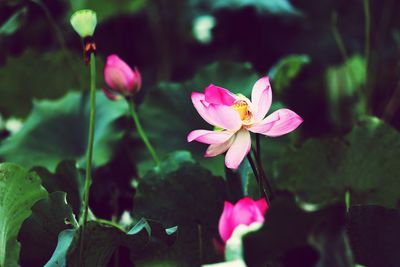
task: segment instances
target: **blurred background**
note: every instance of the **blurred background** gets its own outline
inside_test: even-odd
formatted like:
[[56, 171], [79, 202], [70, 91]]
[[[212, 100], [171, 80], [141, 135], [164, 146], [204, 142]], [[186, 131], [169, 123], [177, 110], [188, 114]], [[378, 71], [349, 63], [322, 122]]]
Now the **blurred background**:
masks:
[[[395, 0], [174, 0], [0, 0], [0, 141], [0, 159], [19, 163], [29, 167], [41, 166], [53, 173], [61, 160], [75, 160], [83, 167], [86, 142], [79, 139], [87, 130], [81, 113], [71, 113], [78, 100], [72, 92], [88, 92], [88, 69], [83, 62], [81, 41], [68, 22], [71, 14], [78, 9], [89, 8], [97, 12], [98, 24], [94, 35], [97, 45], [97, 85], [100, 89], [105, 85], [102, 73], [106, 56], [116, 53], [131, 66], [137, 66], [144, 77], [142, 89], [135, 98], [144, 127], [161, 158], [176, 150], [189, 150], [195, 159], [214, 174], [228, 177], [233, 174], [223, 168], [223, 157], [204, 159], [205, 146], [201, 144], [186, 144], [186, 135], [190, 130], [208, 127], [197, 114], [190, 101], [191, 91], [202, 91], [210, 82], [247, 96], [258, 77], [270, 75], [274, 97], [272, 109], [290, 108], [304, 118], [304, 123], [292, 134], [272, 141], [263, 139], [263, 157], [268, 175], [277, 181], [279, 189], [290, 191], [304, 200], [321, 204], [343, 201], [345, 192], [354, 190], [354, 203], [377, 203], [389, 207], [398, 207], [397, 179], [400, 172], [397, 162], [400, 144], [397, 131], [400, 127], [399, 109], [400, 105], [400, 2]], [[133, 196], [139, 179], [152, 167], [152, 163], [134, 129], [123, 102], [113, 103], [100, 97], [100, 105], [94, 163], [95, 175], [91, 204], [94, 214], [102, 218], [115, 219], [134, 206]], [[378, 180], [382, 173], [390, 174], [383, 186]], [[368, 124], [359, 120], [373, 115], [385, 122], [368, 119]]]
[[[143, 92], [161, 81], [181, 82], [192, 78], [199, 69], [212, 63], [226, 61], [246, 63], [259, 75], [265, 75], [284, 57], [293, 54], [306, 56], [298, 64], [307, 63], [288, 87], [275, 92], [308, 121], [302, 126], [307, 135], [318, 136], [347, 129], [354, 112], [362, 112], [361, 108], [382, 117], [395, 126], [399, 126], [399, 119], [394, 116], [397, 110], [398, 97], [395, 93], [399, 80], [399, 44], [400, 40], [398, 11], [399, 3], [394, 0], [368, 1], [368, 14], [363, 0], [346, 1], [336, 0], [311, 1], [299, 0], [246, 0], [189, 0], [181, 1], [169, 0], [120, 0], [116, 1], [54, 0], [11, 1], [3, 0], [1, 4], [0, 57], [1, 70], [0, 75], [0, 111], [4, 118], [12, 116], [24, 118], [31, 109], [31, 98], [54, 98], [62, 96], [68, 89], [79, 89], [85, 86], [82, 76], [82, 68], [76, 59], [81, 53], [81, 44], [69, 24], [69, 17], [75, 9], [90, 8], [97, 12], [99, 23], [95, 36], [98, 47], [98, 55], [102, 60], [111, 53], [116, 53], [131, 65], [138, 66], [145, 78]], [[99, 74], [99, 85], [103, 82]]]
[[[293, 54], [300, 54], [307, 57], [307, 64], [288, 89], [282, 92], [282, 97], [306, 118], [306, 132], [312, 135], [323, 135], [345, 126], [351, 116], [349, 109], [355, 102], [360, 101], [357, 90], [367, 97], [356, 109], [365, 108], [371, 113], [384, 117], [395, 126], [400, 122], [392, 116], [397, 110], [397, 98], [395, 93], [398, 82], [399, 63], [398, 58], [400, 37], [398, 17], [396, 13], [399, 3], [393, 0], [368, 1], [368, 14], [363, 0], [345, 1], [259, 0], [177, 1], [147, 0], [89, 1], [82, 0], [20, 1], [2, 1], [0, 14], [1, 28], [0, 32], [1, 96], [0, 111], [4, 117], [15, 116], [22, 118], [30, 111], [32, 98], [52, 98], [61, 96], [68, 89], [78, 89], [84, 85], [76, 58], [81, 54], [81, 43], [69, 25], [69, 17], [74, 10], [90, 7], [97, 12], [100, 23], [96, 31], [98, 54], [103, 61], [108, 54], [115, 53], [132, 65], [138, 66], [145, 76], [144, 91], [161, 81], [183, 81], [191, 78], [200, 68], [217, 61], [245, 62], [250, 64], [256, 73], [263, 76], [283, 57]], [[63, 85], [55, 84], [63, 79]]]

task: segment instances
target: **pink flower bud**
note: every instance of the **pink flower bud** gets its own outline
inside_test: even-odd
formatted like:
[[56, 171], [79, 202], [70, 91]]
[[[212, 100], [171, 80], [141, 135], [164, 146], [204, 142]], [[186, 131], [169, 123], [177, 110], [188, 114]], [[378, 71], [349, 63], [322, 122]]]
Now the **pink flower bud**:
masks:
[[[104, 77], [105, 81], [110, 88], [108, 93], [114, 94], [117, 93], [127, 97], [133, 96], [135, 94], [140, 90], [141, 86], [141, 75], [137, 68], [133, 70], [122, 60], [116, 55], [111, 55], [107, 57], [107, 61], [104, 70]], [[110, 95], [106, 94], [106, 96], [113, 100], [114, 97], [109, 97]]]
[[248, 226], [255, 222], [263, 224], [264, 220], [264, 216], [268, 208], [268, 204], [264, 198], [255, 201], [249, 197], [245, 197], [240, 200], [234, 205], [232, 203], [225, 201], [224, 205], [224, 209], [221, 215], [219, 222], [219, 233], [222, 240], [226, 243], [232, 235], [236, 227], [240, 225], [244, 225]]

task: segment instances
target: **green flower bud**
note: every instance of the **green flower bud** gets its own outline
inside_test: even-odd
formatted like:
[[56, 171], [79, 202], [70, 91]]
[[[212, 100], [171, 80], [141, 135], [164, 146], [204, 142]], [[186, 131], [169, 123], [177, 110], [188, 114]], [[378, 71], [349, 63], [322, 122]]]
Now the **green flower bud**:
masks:
[[70, 22], [75, 31], [83, 38], [91, 36], [93, 36], [97, 23], [97, 17], [95, 12], [91, 10], [87, 9], [83, 9], [85, 10], [79, 10], [74, 13], [70, 18]]

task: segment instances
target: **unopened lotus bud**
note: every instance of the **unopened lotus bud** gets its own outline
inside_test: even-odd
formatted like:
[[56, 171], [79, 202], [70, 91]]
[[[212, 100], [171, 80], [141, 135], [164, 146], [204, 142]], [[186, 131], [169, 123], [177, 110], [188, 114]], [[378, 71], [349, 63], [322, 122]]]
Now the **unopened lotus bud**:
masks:
[[139, 91], [141, 87], [141, 75], [137, 68], [133, 69], [116, 55], [111, 55], [107, 57], [107, 61], [104, 70], [104, 78], [109, 88], [106, 94], [107, 97], [115, 101], [115, 97], [110, 97], [111, 95], [116, 93], [122, 95], [126, 97], [131, 97]]

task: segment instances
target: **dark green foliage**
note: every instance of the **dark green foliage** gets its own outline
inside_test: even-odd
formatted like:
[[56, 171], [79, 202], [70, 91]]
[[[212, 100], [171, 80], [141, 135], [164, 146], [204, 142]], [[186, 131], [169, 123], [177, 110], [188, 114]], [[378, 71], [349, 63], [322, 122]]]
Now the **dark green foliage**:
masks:
[[[82, 60], [82, 41], [69, 25], [69, 16], [78, 9], [91, 8], [97, 12], [98, 22], [94, 37], [97, 43], [97, 89], [105, 86], [103, 74], [104, 60], [110, 54], [117, 54], [131, 66], [137, 66], [143, 76], [143, 86], [135, 98], [140, 119], [161, 160], [160, 166], [154, 166], [127, 113], [126, 101], [110, 102], [100, 91], [97, 95], [97, 106], [92, 183], [90, 190], [90, 218], [84, 238], [84, 266], [195, 266], [223, 261], [222, 251], [218, 252], [218, 222], [225, 200], [235, 202], [247, 194], [256, 200], [261, 196], [249, 163], [245, 159], [237, 172], [225, 169], [223, 155], [212, 158], [203, 158], [207, 145], [186, 141], [188, 133], [196, 129], [213, 129], [197, 113], [190, 100], [191, 92], [201, 92], [211, 83], [250, 97], [255, 80], [270, 75], [273, 94], [273, 104], [270, 112], [283, 107], [292, 109], [305, 120], [294, 133], [278, 138], [261, 138], [261, 152], [264, 171], [276, 190], [277, 198], [272, 202], [262, 229], [245, 237], [245, 259], [249, 266], [288, 267], [352, 267], [356, 264], [375, 267], [400, 267], [399, 251], [400, 157], [399, 111], [400, 101], [398, 58], [400, 39], [400, 1], [292, 0], [114, 0], [2, 0], [0, 5], [0, 160], [16, 163], [0, 163], [0, 267], [78, 266], [80, 228], [76, 224], [82, 205], [82, 187], [81, 173], [85, 164], [88, 126], [88, 68]], [[195, 27], [210, 35], [209, 42], [200, 42]], [[23, 128], [17, 132], [12, 126], [12, 117], [20, 118]], [[118, 223], [123, 212], [134, 215], [133, 222], [125, 218]], [[348, 210], [344, 209], [345, 196]]]
[[[139, 184], [134, 210], [137, 216], [143, 216], [161, 221], [169, 225], [179, 225], [179, 235], [177, 241], [172, 250], [162, 253], [156, 258], [174, 262], [178, 266], [197, 266], [202, 263], [217, 261], [219, 258], [213, 245], [213, 239], [219, 240], [217, 229], [218, 220], [223, 208], [223, 202], [226, 198], [225, 184], [221, 177], [213, 176], [210, 171], [193, 162], [189, 154], [182, 158], [182, 151], [170, 155], [159, 168], [156, 168], [145, 175]], [[154, 254], [146, 254], [140, 266], [149, 266], [145, 263], [154, 258]]]
[[274, 261], [281, 262], [282, 266], [316, 266], [317, 263], [321, 266], [335, 266], [352, 267], [352, 258], [345, 232], [345, 210], [343, 205], [335, 205], [313, 212], [307, 212], [299, 208], [292, 197], [282, 196], [272, 202], [271, 206], [267, 212], [264, 226], [258, 231], [247, 235], [244, 239], [244, 255], [248, 266], [264, 266], [268, 262], [273, 263]]
[[270, 78], [273, 82], [274, 87], [274, 91], [279, 94], [283, 89], [287, 88], [290, 84], [292, 79], [293, 79], [298, 75], [301, 70], [303, 66], [310, 63], [310, 58], [306, 55], [290, 55], [278, 61], [271, 69], [268, 74]]
[[[19, 163], [29, 167], [36, 166], [43, 166], [53, 171], [61, 160], [68, 159], [76, 160], [80, 166], [83, 166], [85, 160], [86, 146], [87, 140], [83, 136], [87, 136], [88, 110], [88, 99], [86, 94], [82, 95], [78, 93], [70, 93], [58, 100], [54, 101], [44, 100], [35, 102], [33, 111], [26, 121], [22, 130], [2, 142], [0, 149], [0, 157], [5, 158], [7, 160]], [[122, 137], [122, 130], [116, 128], [115, 121], [126, 114], [127, 110], [127, 105], [123, 101], [115, 102], [109, 101], [100, 91], [97, 95], [97, 107], [94, 145], [95, 149], [94, 153], [93, 162], [95, 166], [103, 165], [108, 162], [112, 155], [112, 150], [114, 143]]]
[[49, 194], [46, 198], [39, 201], [32, 207], [32, 215], [26, 220], [24, 222], [19, 233], [18, 239], [21, 243], [20, 263], [24, 266], [28, 266], [32, 267], [37, 266], [43, 266], [51, 256], [57, 244], [58, 236], [61, 231], [77, 227], [77, 222], [70, 206], [67, 204], [66, 193], [58, 191]]
[[[84, 233], [83, 260], [82, 265], [87, 266], [96, 266], [101, 267], [107, 265], [113, 253], [120, 245], [128, 248], [133, 258], [135, 254], [139, 254], [147, 249], [147, 245], [154, 240], [170, 245], [174, 243], [177, 228], [164, 229], [161, 224], [153, 221], [148, 221], [142, 218], [130, 231], [126, 232], [123, 229], [112, 223], [104, 221], [103, 222], [91, 221], [87, 223]], [[80, 232], [81, 228], [78, 230], [65, 230], [60, 233], [57, 247], [52, 257], [49, 261], [46, 266], [79, 266], [79, 256]]]
[[81, 171], [77, 169], [75, 161], [63, 161], [58, 164], [54, 174], [50, 172], [46, 169], [42, 167], [36, 167], [31, 170], [35, 172], [40, 176], [43, 185], [49, 193], [58, 191], [62, 191], [66, 193], [66, 199], [67, 203], [71, 206], [75, 215], [78, 216], [80, 213], [81, 204], [83, 192], [83, 175]]
[[[65, 94], [72, 88], [84, 88], [86, 85], [82, 76], [86, 71], [85, 66], [77, 54], [69, 52], [65, 53], [61, 51], [52, 53], [42, 54], [32, 50], [28, 50], [18, 57], [9, 57], [3, 66], [0, 67], [0, 97], [2, 100], [0, 104], [0, 111], [8, 116], [24, 117], [31, 111], [33, 99], [51, 98], [53, 99], [61, 97]], [[70, 58], [74, 65], [72, 66], [66, 64], [66, 58]]]
[[17, 241], [17, 235], [24, 220], [30, 216], [31, 212], [31, 208], [35, 202], [46, 197], [48, 192], [40, 185], [40, 179], [34, 172], [29, 172], [21, 166], [11, 163], [1, 163], [0, 168], [0, 229], [3, 229], [0, 238], [0, 266], [17, 266], [20, 248], [20, 245]]
[[352, 206], [349, 211], [348, 233], [356, 261], [361, 264], [370, 267], [386, 266], [390, 267], [398, 266], [400, 262], [400, 215], [398, 210], [390, 209], [376, 205], [358, 205], [356, 206]]
[[27, 8], [23, 7], [10, 16], [7, 21], [6, 21], [1, 25], [0, 26], [0, 36], [5, 35], [10, 35], [14, 33], [20, 28], [23, 23], [25, 18], [26, 18]]
[[288, 150], [278, 164], [276, 184], [278, 188], [291, 191], [305, 201], [315, 203], [330, 203], [340, 200], [344, 200], [344, 193], [349, 189], [351, 193], [352, 203], [377, 203], [390, 207], [395, 207], [400, 197], [398, 193], [400, 172], [396, 159], [400, 157], [400, 135], [397, 131], [375, 117], [369, 117], [360, 121], [349, 134], [342, 138], [324, 139], [312, 139], [307, 141], [300, 150], [294, 149]]

